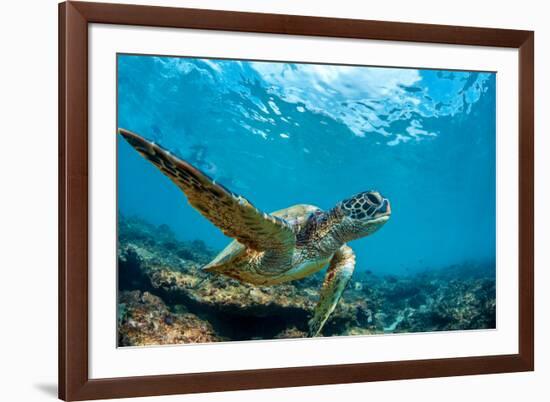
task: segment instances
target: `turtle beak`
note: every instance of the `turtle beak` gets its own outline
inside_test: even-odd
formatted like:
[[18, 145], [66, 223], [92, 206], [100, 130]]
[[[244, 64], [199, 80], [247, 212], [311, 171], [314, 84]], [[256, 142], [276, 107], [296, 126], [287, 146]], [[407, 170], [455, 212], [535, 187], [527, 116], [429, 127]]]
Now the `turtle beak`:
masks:
[[390, 203], [388, 199], [384, 198], [378, 209], [377, 209], [375, 213], [375, 217], [386, 216], [390, 216], [391, 214], [391, 207]]

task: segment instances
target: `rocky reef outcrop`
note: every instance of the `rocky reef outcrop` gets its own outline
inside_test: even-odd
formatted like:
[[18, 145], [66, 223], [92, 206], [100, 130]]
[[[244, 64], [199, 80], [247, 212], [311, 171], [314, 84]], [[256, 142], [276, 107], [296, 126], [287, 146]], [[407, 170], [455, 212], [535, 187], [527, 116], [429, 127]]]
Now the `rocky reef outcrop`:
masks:
[[119, 294], [118, 314], [119, 332], [119, 346], [140, 346], [170, 344], [216, 342], [225, 339], [216, 335], [211, 325], [207, 322], [181, 308], [171, 311], [159, 297], [147, 292], [142, 292], [138, 290], [124, 291]]
[[[202, 271], [201, 267], [216, 255], [201, 241], [184, 242], [178, 240], [167, 225], [153, 226], [137, 218], [120, 217], [119, 224], [118, 270], [119, 282], [119, 346], [227, 341], [236, 340], [293, 338], [306, 336], [307, 324], [317, 300], [324, 273], [286, 284], [271, 287], [253, 286], [223, 276]], [[444, 330], [495, 328], [495, 286], [494, 265], [466, 263], [461, 265], [404, 276], [382, 276], [358, 270], [323, 330], [323, 336], [432, 331]]]

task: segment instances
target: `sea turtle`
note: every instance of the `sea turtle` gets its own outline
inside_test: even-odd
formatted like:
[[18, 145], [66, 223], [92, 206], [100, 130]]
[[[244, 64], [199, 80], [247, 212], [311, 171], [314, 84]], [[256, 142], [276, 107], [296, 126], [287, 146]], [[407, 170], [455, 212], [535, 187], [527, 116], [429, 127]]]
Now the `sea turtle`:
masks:
[[269, 214], [259, 210], [243, 197], [235, 194], [187, 162], [172, 155], [161, 147], [125, 129], [119, 129], [119, 133], [144, 157], [152, 163], [185, 193], [190, 204], [215, 225], [226, 235], [235, 239], [209, 263], [202, 268], [206, 271], [221, 274], [253, 285], [274, 285], [306, 277], [329, 265], [320, 293], [320, 297], [309, 323], [309, 336], [317, 336], [339, 300], [343, 291], [351, 277], [355, 266], [355, 253], [346, 243], [373, 233], [389, 220], [391, 212], [389, 200], [376, 191], [366, 191], [340, 202], [328, 212], [312, 205], [299, 204]]

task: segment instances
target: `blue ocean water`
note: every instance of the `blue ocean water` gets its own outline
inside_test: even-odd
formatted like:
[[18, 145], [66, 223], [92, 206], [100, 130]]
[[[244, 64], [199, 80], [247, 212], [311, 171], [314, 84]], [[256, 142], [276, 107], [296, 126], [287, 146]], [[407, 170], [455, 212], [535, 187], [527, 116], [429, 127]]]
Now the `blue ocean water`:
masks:
[[[496, 245], [496, 73], [261, 62], [126, 55], [118, 55], [118, 125], [150, 139], [193, 164], [234, 192], [242, 195], [267, 212], [300, 203], [313, 204], [328, 210], [339, 201], [361, 191], [376, 189], [392, 202], [392, 218], [379, 232], [350, 244], [357, 253], [357, 270], [398, 274], [468, 262], [494, 262]], [[230, 240], [191, 207], [180, 190], [122, 139], [118, 137], [118, 204], [120, 214], [138, 216], [156, 224], [168, 224], [182, 240], [202, 240], [214, 250], [221, 250]]]

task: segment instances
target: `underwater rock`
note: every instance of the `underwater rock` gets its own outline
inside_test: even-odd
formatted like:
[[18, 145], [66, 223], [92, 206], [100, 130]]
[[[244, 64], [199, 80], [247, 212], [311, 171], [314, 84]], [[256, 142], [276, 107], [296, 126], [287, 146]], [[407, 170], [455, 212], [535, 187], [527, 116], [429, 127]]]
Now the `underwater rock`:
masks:
[[[166, 225], [154, 226], [135, 218], [121, 217], [119, 224], [119, 298], [120, 342], [125, 345], [195, 342], [210, 342], [223, 339], [231, 340], [297, 338], [304, 337], [307, 331], [307, 323], [317, 302], [325, 271], [297, 281], [275, 286], [253, 286], [218, 274], [203, 272], [201, 267], [210, 261], [216, 253], [208, 248], [202, 241], [184, 242], [178, 240]], [[445, 330], [495, 328], [495, 306], [496, 294], [494, 264], [465, 263], [460, 265], [402, 276], [392, 275], [379, 276], [370, 271], [362, 271], [359, 266], [353, 279], [323, 329], [322, 336], [438, 331]], [[140, 325], [153, 325], [153, 329], [146, 330], [130, 325], [127, 316]], [[166, 313], [153, 313], [154, 319], [149, 316], [154, 308]], [[179, 338], [176, 329], [184, 333]], [[191, 326], [197, 331], [189, 333]]]
[[[130, 290], [130, 284], [136, 289], [145, 290], [157, 295], [170, 305], [184, 305], [193, 313], [213, 323], [220, 332], [238, 338], [243, 335], [228, 327], [233, 322], [248, 326], [250, 330], [250, 337], [259, 336], [273, 337], [289, 328], [294, 327], [299, 331], [307, 332], [307, 323], [317, 302], [324, 274], [315, 275], [302, 280], [275, 286], [255, 286], [220, 275], [202, 271], [201, 267], [213, 257], [214, 253], [201, 242], [182, 242], [175, 239], [169, 230], [163, 227], [157, 228], [133, 218], [128, 222], [119, 226], [120, 230], [133, 232], [124, 235], [119, 243], [119, 281], [122, 290]], [[357, 306], [346, 303], [345, 296], [340, 302], [331, 318], [338, 323], [350, 322], [357, 314]], [[159, 231], [164, 241], [152, 241], [148, 238], [158, 235]], [[181, 256], [193, 257], [187, 260]], [[125, 278], [129, 274], [132, 279]], [[335, 332], [328, 329], [327, 333]]]
[[219, 275], [198, 273], [200, 268], [196, 267], [185, 273], [172, 271], [166, 267], [156, 267], [151, 270], [151, 282], [154, 287], [161, 290], [170, 298], [186, 300], [190, 299], [194, 302], [223, 311], [234, 312], [240, 314], [262, 316], [268, 315], [275, 310], [290, 309], [309, 310], [314, 307], [316, 295], [291, 285], [280, 285], [276, 287], [259, 287], [239, 282]]
[[199, 240], [195, 240], [188, 242], [179, 241], [168, 225], [164, 224], [157, 226], [151, 224], [135, 216], [129, 217], [119, 214], [118, 225], [118, 229], [119, 251], [125, 248], [126, 245], [133, 245], [138, 247], [145, 257], [157, 257], [158, 261], [163, 261], [170, 264], [182, 261], [192, 261], [199, 264], [205, 264], [211, 260], [216, 254], [207, 247], [203, 241]]
[[210, 324], [189, 313], [183, 314], [172, 314], [168, 308], [160, 298], [147, 292], [136, 291], [121, 292], [119, 296], [119, 346], [138, 346], [171, 344], [217, 342], [225, 340], [215, 334]]
[[289, 327], [284, 330], [278, 334], [274, 336], [274, 339], [279, 339], [298, 338], [303, 338], [307, 337], [307, 331], [302, 331], [295, 327]]
[[431, 299], [423, 309], [416, 314], [411, 330], [416, 331], [423, 326], [434, 327], [438, 330], [476, 329], [483, 328], [496, 328], [496, 303], [495, 294], [496, 290], [494, 281], [486, 278], [466, 281], [453, 280], [446, 285], [439, 288], [435, 298]]
[[[385, 328], [386, 332], [417, 332], [496, 328], [496, 289], [494, 279], [486, 278], [464, 278], [447, 280], [430, 278], [428, 283], [422, 286], [425, 282], [419, 279], [417, 284], [421, 289], [420, 294], [404, 300], [407, 306], [397, 312], [396, 320]], [[423, 299], [423, 303], [419, 305], [419, 298]]]

